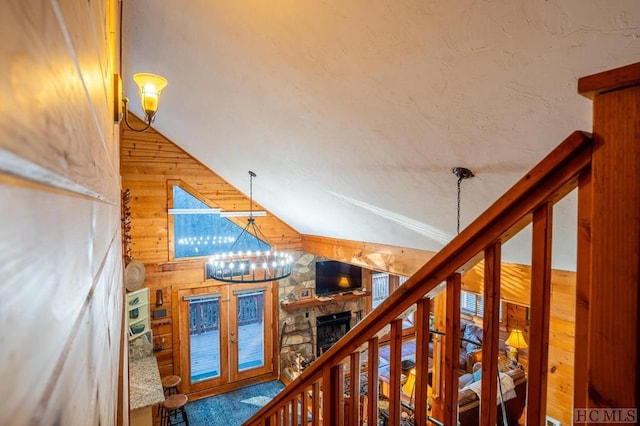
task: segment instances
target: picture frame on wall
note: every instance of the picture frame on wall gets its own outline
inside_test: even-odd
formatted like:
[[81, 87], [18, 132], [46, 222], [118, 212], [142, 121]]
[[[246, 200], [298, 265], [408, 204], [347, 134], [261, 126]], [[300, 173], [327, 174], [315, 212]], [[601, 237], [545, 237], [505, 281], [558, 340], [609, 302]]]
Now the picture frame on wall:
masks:
[[300, 288], [298, 293], [299, 299], [307, 299], [312, 297], [312, 289], [310, 288]]

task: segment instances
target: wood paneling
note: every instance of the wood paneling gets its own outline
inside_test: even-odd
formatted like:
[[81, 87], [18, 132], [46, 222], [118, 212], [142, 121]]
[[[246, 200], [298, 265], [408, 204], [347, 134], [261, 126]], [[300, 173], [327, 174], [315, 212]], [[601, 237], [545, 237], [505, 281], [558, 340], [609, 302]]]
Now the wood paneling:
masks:
[[[133, 258], [143, 262], [146, 268], [145, 286], [150, 288], [152, 307], [156, 302], [156, 290], [162, 291], [169, 324], [159, 326], [157, 321], [152, 323], [155, 345], [162, 345], [163, 349], [156, 354], [161, 374], [175, 374], [180, 351], [180, 340], [177, 334], [177, 311], [173, 305], [173, 296], [180, 288], [189, 288], [205, 285], [204, 259], [173, 259], [171, 219], [167, 212], [171, 195], [171, 185], [178, 184], [194, 192], [197, 197], [213, 207], [218, 207], [226, 211], [249, 211], [249, 198], [232, 186], [154, 129], [139, 134], [123, 128], [121, 143], [121, 168], [123, 188], [131, 189], [131, 246]], [[268, 212], [267, 217], [255, 217], [256, 224], [275, 248], [299, 250], [302, 244], [300, 234]], [[243, 228], [247, 218], [229, 218]], [[134, 126], [142, 123], [134, 116], [129, 117]], [[265, 210], [262, 206], [254, 202], [253, 210]]]
[[122, 332], [123, 287], [120, 218], [120, 190], [117, 127], [113, 122], [113, 75], [118, 67], [116, 53], [119, 5], [117, 1], [79, 2], [69, 0], [24, 2], [12, 0], [0, 4], [0, 33], [6, 46], [12, 46], [2, 54], [3, 72], [0, 76], [0, 197], [8, 203], [0, 212], [0, 262], [3, 279], [0, 285], [0, 322], [3, 326], [0, 341], [0, 374], [12, 390], [3, 396], [3, 414], [14, 424], [116, 424], [126, 418], [128, 411], [127, 380], [118, 385], [126, 355], [126, 338]]
[[[168, 193], [171, 189], [169, 183], [184, 182], [189, 188], [193, 188], [211, 207], [218, 207], [225, 211], [249, 211], [249, 198], [152, 128], [145, 133], [137, 133], [124, 129], [122, 133], [121, 146], [121, 168], [123, 187], [131, 189], [132, 241], [132, 256], [150, 267], [158, 263], [172, 261], [169, 236]], [[268, 212], [267, 217], [255, 217], [256, 224], [275, 248], [295, 250], [301, 248], [300, 234]], [[247, 218], [228, 218], [238, 225], [244, 228]], [[137, 125], [141, 123], [135, 116], [131, 115], [129, 120]], [[254, 202], [253, 210], [265, 210], [262, 206]]]

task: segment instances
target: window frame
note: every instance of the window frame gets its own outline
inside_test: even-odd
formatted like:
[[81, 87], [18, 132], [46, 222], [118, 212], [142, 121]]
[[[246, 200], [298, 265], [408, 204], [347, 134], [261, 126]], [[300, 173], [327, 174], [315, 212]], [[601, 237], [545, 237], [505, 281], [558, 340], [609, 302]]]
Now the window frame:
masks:
[[[174, 262], [185, 261], [200, 260], [212, 256], [207, 254], [199, 256], [183, 257], [175, 257], [175, 251], [174, 214], [169, 214], [169, 210], [174, 208], [174, 187], [177, 186], [204, 204], [211, 208], [222, 208], [217, 204], [181, 179], [167, 179], [167, 238], [169, 261], [176, 261]], [[226, 219], [233, 223], [242, 230], [246, 224], [246, 217], [227, 217]]]

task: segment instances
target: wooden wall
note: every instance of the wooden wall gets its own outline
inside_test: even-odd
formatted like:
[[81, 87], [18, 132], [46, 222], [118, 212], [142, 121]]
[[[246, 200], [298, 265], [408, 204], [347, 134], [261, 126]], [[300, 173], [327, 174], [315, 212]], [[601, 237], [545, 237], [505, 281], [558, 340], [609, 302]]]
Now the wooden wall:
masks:
[[119, 68], [119, 4], [117, 0], [84, 1], [6, 0], [0, 3], [0, 33], [2, 40], [0, 83], [0, 246], [0, 374], [3, 383], [2, 414], [5, 424], [113, 425], [123, 421], [121, 413], [128, 413], [126, 381], [122, 399], [118, 397], [119, 370], [123, 364], [122, 304], [123, 300], [118, 142], [118, 128], [113, 119], [113, 75]]
[[[167, 320], [152, 321], [152, 327], [155, 345], [162, 345], [163, 349], [157, 354], [161, 375], [174, 374], [174, 357], [178, 356], [179, 348], [175, 346], [172, 300], [172, 294], [176, 288], [200, 284], [204, 281], [204, 260], [184, 260], [174, 261], [171, 256], [172, 250], [169, 239], [170, 218], [168, 214], [168, 201], [169, 181], [180, 180], [206, 198], [210, 205], [221, 208], [225, 211], [249, 211], [249, 198], [192, 157], [175, 144], [153, 129], [143, 133], [136, 133], [123, 128], [121, 140], [121, 164], [122, 186], [131, 190], [131, 253], [134, 259], [143, 262], [146, 268], [145, 287], [150, 287], [151, 303], [155, 305], [157, 289], [162, 291], [164, 302], [163, 308], [167, 309]], [[265, 217], [255, 217], [256, 223], [271, 244], [280, 249], [299, 250], [302, 246], [300, 234], [270, 213]], [[229, 218], [243, 228], [246, 223], [247, 217]], [[134, 126], [141, 126], [140, 121], [131, 114], [130, 120]], [[265, 210], [254, 201], [254, 210]]]
[[[561, 421], [562, 424], [572, 424], [573, 398], [576, 288], [576, 273], [567, 271], [553, 270], [551, 280], [551, 300], [547, 384], [547, 415]], [[501, 274], [502, 278], [501, 295], [507, 302], [507, 322], [504, 330], [501, 330], [501, 337], [506, 338], [511, 328], [517, 327], [523, 330], [527, 338], [529, 325], [526, 315], [526, 307], [530, 305], [530, 270], [528, 266], [503, 263]], [[483, 265], [480, 263], [463, 276], [463, 290], [483, 294]], [[527, 350], [518, 351], [526, 362]]]

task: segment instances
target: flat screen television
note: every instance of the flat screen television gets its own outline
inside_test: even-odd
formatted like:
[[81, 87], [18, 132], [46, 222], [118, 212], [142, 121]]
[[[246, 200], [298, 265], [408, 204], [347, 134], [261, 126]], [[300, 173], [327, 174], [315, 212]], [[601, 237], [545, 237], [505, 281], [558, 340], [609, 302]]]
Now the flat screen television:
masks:
[[347, 292], [351, 292], [362, 288], [362, 268], [336, 261], [321, 261], [316, 263], [316, 284], [315, 291], [316, 295], [323, 295]]

